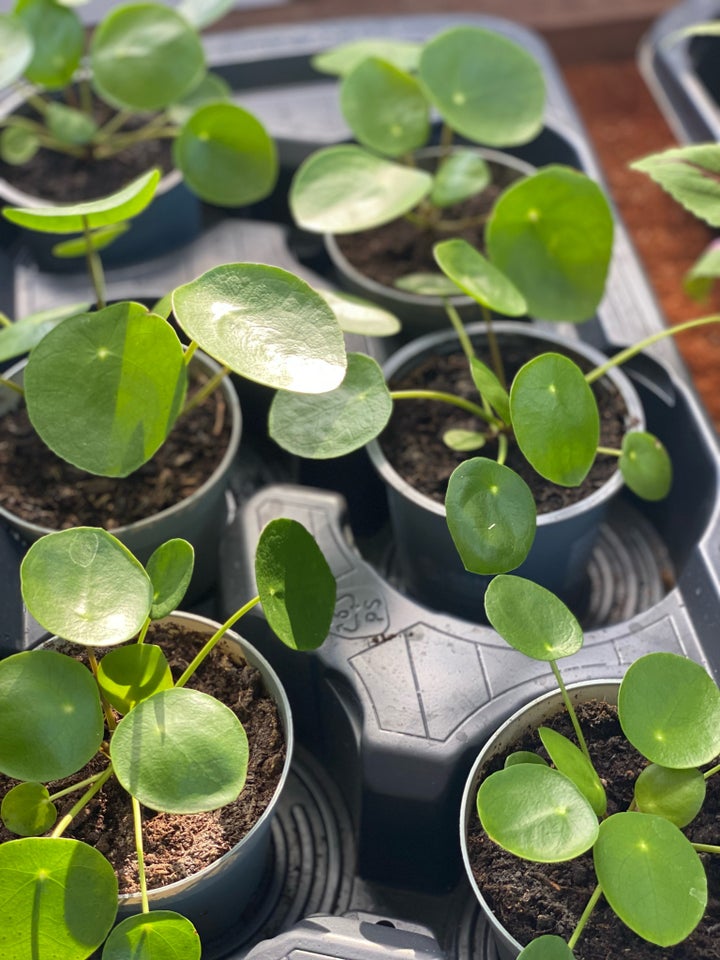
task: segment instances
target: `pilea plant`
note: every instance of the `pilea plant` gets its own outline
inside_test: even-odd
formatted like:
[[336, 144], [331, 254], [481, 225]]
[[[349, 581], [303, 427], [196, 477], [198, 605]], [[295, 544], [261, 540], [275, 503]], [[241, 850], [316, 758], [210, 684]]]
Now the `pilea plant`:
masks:
[[0, 47], [4, 53], [0, 66], [0, 89], [23, 84], [28, 112], [15, 112], [1, 121], [0, 156], [7, 163], [19, 165], [29, 162], [40, 149], [68, 154], [81, 160], [102, 161], [141, 141], [171, 139], [173, 160], [190, 188], [204, 200], [224, 206], [241, 206], [267, 196], [275, 185], [278, 167], [275, 145], [257, 117], [231, 102], [229, 88], [219, 76], [207, 73], [202, 42], [197, 32], [233, 6], [230, 2], [207, 3], [187, 0], [176, 10], [159, 3], [127, 3], [112, 8], [94, 30], [86, 53], [85, 29], [72, 5], [49, 0], [17, 0], [11, 13], [0, 16]]
[[526, 946], [520, 955], [525, 960], [570, 960], [591, 915], [601, 896], [632, 931], [662, 948], [684, 941], [702, 919], [707, 903], [707, 879], [698, 851], [720, 855], [720, 846], [692, 842], [692, 822], [704, 805], [707, 781], [720, 772], [720, 766], [709, 766], [720, 753], [720, 690], [702, 666], [677, 654], [657, 652], [640, 657], [627, 671], [619, 687], [618, 716], [625, 737], [647, 762], [637, 777], [631, 808], [608, 815], [605, 787], [593, 765], [588, 747], [556, 662], [577, 652], [584, 642], [581, 628], [569, 610], [552, 593], [524, 578], [504, 575], [494, 578], [485, 594], [485, 608], [491, 624], [512, 647], [531, 658], [550, 663], [571, 718], [578, 743], [545, 726], [537, 731], [550, 763], [534, 752], [510, 753], [503, 768], [482, 779], [477, 794], [477, 811], [484, 830], [498, 845], [526, 860], [552, 863], [569, 860], [591, 850], [598, 883], [568, 942], [555, 935], [543, 935]]
[[[151, 557], [146, 568], [113, 536], [99, 528], [74, 528], [45, 536], [30, 548], [21, 566], [22, 593], [27, 607], [46, 629], [84, 650], [89, 666], [67, 653], [47, 647], [13, 655], [0, 663], [0, 771], [19, 782], [5, 793], [0, 810], [4, 826], [19, 837], [0, 845], [0, 898], [4, 907], [0, 935], [3, 957], [13, 960], [58, 958], [84, 960], [107, 939], [102, 956], [107, 960], [141, 955], [147, 960], [172, 956], [190, 960], [201, 957], [200, 941], [190, 920], [168, 910], [150, 911], [143, 859], [141, 807], [177, 814], [215, 810], [236, 799], [244, 787], [248, 756], [248, 738], [235, 713], [215, 698], [185, 685], [231, 626], [259, 602], [276, 635], [292, 649], [314, 649], [325, 640], [335, 604], [335, 581], [318, 546], [302, 525], [286, 518], [268, 523], [258, 542], [255, 561], [258, 594], [220, 625], [175, 682], [161, 647], [145, 641], [150, 622], [160, 620], [180, 604], [193, 569], [193, 549], [184, 539], [165, 542]], [[118, 907], [118, 883], [112, 866], [94, 846], [63, 836], [71, 822], [112, 777], [126, 792], [134, 820], [142, 913], [113, 926]], [[85, 765], [98, 753], [104, 764], [100, 771], [84, 777]], [[51, 782], [76, 775], [76, 784], [56, 791]], [[68, 809], [59, 818], [60, 800]]]

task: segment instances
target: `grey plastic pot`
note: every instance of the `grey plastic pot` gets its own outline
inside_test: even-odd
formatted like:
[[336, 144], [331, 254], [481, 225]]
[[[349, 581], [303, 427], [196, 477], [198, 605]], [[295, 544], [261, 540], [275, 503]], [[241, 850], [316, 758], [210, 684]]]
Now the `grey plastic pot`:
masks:
[[[386, 485], [398, 572], [409, 593], [427, 606], [474, 621], [483, 620], [483, 594], [489, 578], [470, 573], [464, 569], [448, 529], [444, 505], [417, 491], [398, 474], [388, 460], [378, 440], [372, 440], [367, 447], [370, 459]], [[539, 515], [534, 543], [526, 561], [514, 572], [537, 582], [573, 603], [584, 585], [585, 570], [608, 505], [623, 487], [619, 470], [601, 487], [583, 500], [559, 510]], [[407, 373], [427, 357], [458, 352], [459, 346], [455, 332], [448, 331], [419, 338], [398, 350], [383, 366], [387, 381]], [[586, 359], [595, 367], [606, 359], [600, 352], [578, 341], [569, 342], [561, 336], [522, 322], [501, 321], [493, 324], [499, 339], [511, 337], [530, 338], [538, 343], [538, 352], [560, 349]], [[618, 369], [612, 369], [606, 377], [620, 391], [627, 409], [627, 428], [643, 429], [644, 413], [640, 399], [628, 377]], [[484, 337], [485, 324], [473, 324], [466, 328], [475, 342]]]
[[[168, 539], [181, 537], [189, 541], [195, 549], [195, 565], [193, 577], [186, 599], [188, 603], [193, 603], [213, 588], [217, 577], [219, 540], [227, 517], [226, 491], [239, 446], [242, 426], [241, 412], [237, 394], [227, 377], [220, 387], [231, 422], [231, 429], [227, 450], [215, 471], [203, 485], [183, 500], [156, 514], [116, 528], [110, 531], [120, 540], [144, 563], [158, 546]], [[0, 505], [0, 519], [28, 545], [53, 530], [48, 527], [27, 521]], [[0, 394], [0, 416], [20, 403], [20, 396], [6, 388]], [[193, 356], [191, 364], [196, 364], [212, 375], [220, 369], [216, 362], [198, 351]], [[5, 377], [21, 384], [26, 361], [22, 360], [8, 371]]]
[[[447, 327], [448, 322], [444, 298], [437, 296], [425, 296], [409, 293], [380, 283], [367, 277], [351, 264], [342, 252], [334, 235], [324, 235], [324, 243], [341, 285], [349, 291], [383, 307], [396, 315], [403, 323], [403, 333], [416, 336]], [[476, 147], [476, 151], [482, 155], [492, 166], [508, 168], [516, 172], [518, 180], [535, 172], [536, 168], [515, 156], [491, 149]], [[478, 316], [477, 302], [465, 295], [459, 295], [449, 300], [464, 319], [471, 319]], [[429, 147], [417, 152], [416, 156], [419, 164], [430, 166], [443, 154], [440, 147]]]
[[[475, 761], [466, 782], [462, 799], [460, 817], [460, 842], [464, 866], [473, 891], [488, 922], [494, 938], [500, 960], [515, 960], [523, 947], [506, 929], [491, 910], [473, 873], [468, 851], [467, 836], [472, 819], [477, 818], [476, 797], [485, 770], [493, 759], [511, 752], [518, 741], [528, 730], [537, 728], [564, 709], [561, 693], [556, 689], [535, 699], [514, 713], [488, 740]], [[620, 680], [605, 679], [575, 683], [567, 686], [571, 701], [574, 705], [596, 699], [616, 706]]]

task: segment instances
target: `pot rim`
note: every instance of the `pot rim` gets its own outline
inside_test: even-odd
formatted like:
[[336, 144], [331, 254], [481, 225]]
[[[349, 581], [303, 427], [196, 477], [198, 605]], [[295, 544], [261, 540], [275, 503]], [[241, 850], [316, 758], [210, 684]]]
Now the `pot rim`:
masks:
[[[120, 538], [129, 531], [142, 531], [155, 525], [159, 519], [165, 519], [182, 512], [187, 508], [203, 498], [209, 489], [221, 482], [230, 469], [237, 453], [240, 444], [242, 425], [242, 416], [238, 396], [228, 376], [221, 383], [220, 388], [223, 392], [230, 418], [230, 435], [225, 452], [219, 464], [210, 476], [197, 490], [163, 510], [137, 520], [112, 529], [112, 535]], [[59, 528], [49, 527], [24, 520], [16, 514], [0, 504], [0, 518], [24, 535], [36, 539], [46, 534], [54, 532]], [[221, 367], [215, 360], [198, 349], [194, 354], [191, 363], [196, 360], [214, 374], [220, 371]], [[21, 377], [28, 358], [23, 358], [7, 371], [6, 378], [11, 379]]]
[[[378, 438], [374, 438], [365, 446], [373, 465], [383, 480], [416, 505], [442, 517], [446, 516], [445, 506], [416, 489], [399, 475], [384, 454]], [[531, 323], [507, 320], [493, 322], [493, 329], [499, 334], [525, 335], [545, 342], [547, 349], [556, 346], [573, 350], [596, 365], [606, 362], [608, 357], [595, 348], [579, 340], [570, 343], [557, 333], [540, 329]], [[425, 335], [413, 340], [392, 354], [383, 366], [384, 379], [389, 380], [401, 368], [421, 359], [441, 345], [459, 342], [453, 329]], [[612, 498], [624, 486], [620, 471], [616, 469], [612, 476], [600, 487], [588, 496], [560, 509], [537, 514], [537, 526], [544, 526], [569, 519]], [[633, 430], [643, 430], [645, 423], [644, 412], [640, 398], [631, 381], [623, 371], [612, 367], [605, 375], [622, 395]], [[485, 322], [479, 322], [466, 325], [466, 330], [471, 337], [481, 334], [487, 329]]]

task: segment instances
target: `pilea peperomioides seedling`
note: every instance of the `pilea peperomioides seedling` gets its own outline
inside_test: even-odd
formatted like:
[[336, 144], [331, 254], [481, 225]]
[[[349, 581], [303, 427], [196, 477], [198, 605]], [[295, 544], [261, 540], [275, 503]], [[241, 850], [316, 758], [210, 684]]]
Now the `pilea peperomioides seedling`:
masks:
[[[204, 200], [224, 206], [242, 206], [267, 196], [275, 185], [278, 167], [275, 144], [257, 118], [231, 101], [229, 88], [219, 76], [207, 73], [203, 48], [198, 31], [223, 15], [233, 5], [229, 2], [207, 3], [185, 0], [177, 10], [160, 3], [145, 2], [116, 5], [94, 29], [86, 56], [85, 29], [72, 5], [49, 0], [17, 0], [10, 14], [0, 15], [0, 47], [5, 53], [0, 70], [0, 88], [9, 88], [20, 82], [28, 91], [26, 102], [31, 114], [13, 113], [4, 119], [0, 136], [0, 156], [7, 163], [19, 165], [29, 162], [41, 148], [99, 162], [143, 140], [171, 139], [173, 160], [190, 188]], [[97, 103], [104, 105], [107, 116], [98, 114]]]
[[[217, 809], [238, 798], [247, 776], [248, 742], [243, 726], [227, 705], [185, 685], [228, 630], [260, 601], [276, 636], [292, 649], [314, 649], [325, 640], [335, 605], [335, 581], [313, 537], [296, 521], [280, 518], [267, 525], [258, 542], [255, 561], [258, 594], [219, 627], [175, 682], [161, 647], [145, 641], [150, 622], [160, 620], [180, 604], [193, 569], [193, 549], [184, 539], [165, 542], [151, 557], [146, 568], [113, 536], [99, 528], [79, 527], [47, 535], [30, 548], [21, 566], [22, 593], [29, 610], [48, 631], [85, 649], [89, 667], [71, 655], [51, 648], [22, 652], [0, 662], [0, 772], [21, 781], [3, 796], [0, 812], [5, 827], [20, 838], [0, 844], [0, 900], [3, 905], [0, 942], [3, 957], [14, 960], [57, 958], [83, 960], [104, 942], [103, 960], [137, 955], [149, 960], [178, 956], [186, 960], [200, 957], [201, 945], [191, 921], [171, 911], [150, 911], [144, 868], [140, 808], [183, 814]], [[76, 816], [112, 776], [123, 786], [134, 818], [142, 913], [113, 926], [118, 906], [118, 883], [112, 866], [95, 847], [63, 835]], [[82, 778], [80, 771], [99, 753], [105, 764], [100, 772]], [[77, 774], [79, 780], [72, 786], [53, 793], [45, 784]], [[58, 820], [57, 803], [71, 795], [77, 798]]]
[[707, 781], [720, 772], [720, 766], [705, 768], [720, 755], [720, 690], [702, 666], [680, 655], [658, 652], [645, 655], [630, 665], [619, 687], [618, 716], [625, 737], [647, 762], [636, 781], [631, 809], [607, 815], [605, 788], [594, 768], [588, 747], [556, 662], [577, 652], [584, 642], [581, 628], [569, 610], [552, 593], [524, 578], [505, 575], [494, 578], [486, 592], [485, 607], [490, 622], [509, 645], [528, 657], [551, 664], [576, 734], [577, 743], [545, 726], [537, 731], [549, 761], [535, 753], [508, 754], [504, 767], [483, 779], [477, 793], [477, 811], [484, 830], [495, 843], [525, 860], [551, 863], [569, 860], [591, 850], [598, 883], [568, 942], [555, 935], [543, 935], [529, 943], [519, 956], [524, 960], [570, 960], [595, 906], [602, 896], [625, 925], [643, 938], [664, 948], [686, 940], [703, 917], [708, 897], [706, 873], [698, 852], [720, 854], [720, 846], [692, 842], [692, 823], [704, 805]]

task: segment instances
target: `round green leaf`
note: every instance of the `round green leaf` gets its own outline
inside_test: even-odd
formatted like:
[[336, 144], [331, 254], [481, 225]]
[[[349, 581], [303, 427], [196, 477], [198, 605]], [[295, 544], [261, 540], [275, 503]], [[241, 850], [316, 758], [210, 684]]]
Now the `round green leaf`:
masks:
[[173, 686], [173, 679], [169, 665], [161, 649], [155, 645], [143, 643], [120, 647], [110, 651], [103, 657], [98, 666], [97, 682], [104, 697], [121, 715], [127, 714], [135, 705], [158, 691], [169, 689]]
[[104, 249], [120, 236], [127, 232], [130, 227], [128, 223], [122, 222], [117, 224], [99, 228], [90, 232], [89, 238], [83, 236], [60, 242], [52, 247], [53, 256], [63, 259], [82, 257], [86, 256], [89, 249], [96, 251]]
[[429, 107], [417, 79], [389, 62], [372, 57], [364, 60], [345, 76], [340, 86], [340, 101], [343, 114], [356, 139], [365, 146], [389, 157], [399, 157], [424, 145], [429, 137]]
[[125, 789], [150, 809], [172, 813], [194, 813], [217, 809], [235, 800], [244, 786], [248, 760], [248, 740], [241, 723], [230, 709], [214, 698], [198, 691], [181, 687], [159, 692], [135, 706], [119, 723], [110, 743], [110, 755], [118, 780]]
[[607, 799], [604, 787], [596, 771], [584, 753], [568, 738], [550, 728], [540, 727], [538, 732], [554, 766], [572, 781], [589, 802], [598, 817], [604, 817], [607, 807]]
[[118, 7], [106, 15], [94, 32], [90, 50], [90, 60], [94, 85], [104, 100], [117, 108], [146, 111], [159, 110], [178, 100], [198, 84], [205, 70], [204, 53], [200, 38], [184, 18], [171, 8], [158, 3], [128, 3]]
[[81, 469], [105, 476], [125, 477], [149, 459], [165, 441], [182, 408], [187, 385], [187, 370], [182, 346], [172, 326], [138, 304], [122, 302], [96, 312], [72, 316], [46, 335], [30, 355], [25, 372], [25, 396], [29, 416], [40, 437], [55, 453]]
[[393, 285], [399, 289], [407, 292], [425, 296], [451, 297], [459, 295], [460, 291], [456, 284], [447, 277], [440, 273], [424, 272], [419, 272], [406, 275], [397, 279]]
[[583, 631], [576, 618], [560, 599], [544, 587], [522, 577], [504, 575], [495, 577], [488, 586], [484, 600], [486, 614], [491, 624], [510, 646], [527, 656], [540, 661], [552, 661], [573, 655], [580, 650], [583, 644]]
[[543, 74], [539, 64], [518, 44], [494, 32], [480, 28], [461, 26], [444, 31], [425, 44], [420, 59], [419, 74], [431, 100], [452, 129], [471, 140], [493, 146], [508, 146], [528, 142], [542, 130], [545, 99]]
[[3, 798], [0, 808], [0, 815], [5, 826], [10, 832], [20, 836], [37, 836], [51, 829], [57, 818], [57, 810], [46, 787], [42, 783], [31, 781], [18, 784], [10, 789]]
[[87, 202], [45, 207], [23, 208], [5, 207], [2, 212], [6, 219], [21, 226], [40, 232], [59, 233], [82, 233], [86, 226], [91, 229], [112, 225], [130, 219], [143, 211], [152, 200], [160, 177], [160, 170], [154, 169], [142, 175], [120, 190], [108, 196]]
[[505, 768], [515, 765], [524, 763], [528, 763], [547, 766], [546, 761], [539, 755], [531, 751], [516, 751], [506, 756], [504, 763]]
[[552, 768], [531, 763], [513, 765], [490, 775], [480, 786], [477, 796], [477, 809], [483, 827], [490, 838], [503, 848], [524, 859], [540, 862], [558, 862], [572, 859], [590, 849], [598, 836], [598, 820], [587, 800], [567, 777]]
[[153, 553], [145, 566], [153, 587], [153, 604], [149, 615], [154, 620], [162, 619], [179, 606], [185, 594], [193, 573], [194, 561], [194, 550], [192, 545], [184, 539], [177, 538], [164, 542]]
[[441, 162], [434, 177], [430, 199], [435, 206], [443, 207], [458, 203], [482, 192], [489, 184], [491, 180], [490, 167], [479, 152], [471, 150], [456, 150]]
[[594, 313], [603, 295], [612, 249], [613, 219], [608, 202], [598, 185], [580, 172], [560, 166], [550, 166], [511, 185], [496, 202], [486, 229], [488, 256], [495, 266], [509, 277], [526, 299], [529, 313], [540, 319], [573, 322], [585, 321]]
[[462, 429], [452, 429], [446, 431], [443, 435], [443, 442], [451, 449], [462, 452], [471, 452], [483, 448], [486, 443], [486, 438], [484, 434], [475, 431]]
[[251, 263], [236, 263], [216, 267], [173, 292], [173, 310], [180, 327], [210, 355], [242, 376], [271, 387], [308, 393], [319, 393], [334, 389], [342, 380], [346, 368], [345, 349], [343, 336], [334, 314], [320, 295], [301, 279], [280, 268]]
[[392, 336], [399, 332], [401, 327], [400, 322], [396, 316], [387, 310], [360, 298], [347, 294], [341, 294], [327, 290], [318, 289], [317, 292], [330, 307], [335, 315], [342, 331], [346, 333], [354, 333], [369, 336]]
[[45, 115], [45, 119], [49, 129], [55, 137], [63, 143], [74, 145], [83, 146], [89, 143], [99, 128], [93, 118], [80, 110], [58, 102], [50, 102]]
[[183, 916], [172, 911], [160, 910], [153, 910], [149, 913], [126, 918], [113, 929], [103, 948], [102, 960], [154, 960], [200, 960], [202, 948], [198, 934], [191, 922]]
[[34, 157], [40, 146], [38, 134], [33, 130], [20, 126], [8, 126], [0, 132], [0, 157], [5, 162], [11, 165], [21, 165], [26, 163]]
[[644, 939], [664, 948], [686, 939], [702, 918], [707, 902], [707, 880], [702, 862], [690, 843], [677, 827], [661, 817], [635, 812], [625, 812], [613, 815], [601, 824], [598, 839], [593, 852], [596, 872], [606, 900], [624, 923]]
[[618, 703], [619, 718], [626, 737], [648, 760], [662, 766], [679, 769], [696, 767], [709, 762], [720, 753], [720, 690], [702, 666], [680, 655], [659, 652], [646, 655], [635, 661], [627, 671], [620, 687]]
[[90, 305], [86, 303], [77, 303], [52, 308], [29, 315], [0, 329], [0, 362], [19, 356], [28, 352], [49, 332], [62, 321], [81, 312], [86, 311]]
[[0, 662], [0, 770], [14, 779], [44, 782], [62, 778], [77, 772], [93, 757], [99, 748], [103, 737], [103, 716], [97, 688], [91, 673], [84, 665], [72, 658], [50, 650], [34, 650], [13, 655]]
[[518, 960], [574, 960], [574, 954], [567, 944], [561, 937], [553, 935], [543, 935], [530, 942], [518, 955]]
[[4, 89], [10, 86], [23, 75], [33, 56], [33, 40], [30, 32], [19, 18], [3, 13], [0, 17], [0, 89]]
[[461, 239], [452, 239], [436, 243], [433, 249], [434, 258], [445, 274], [462, 290], [479, 303], [490, 309], [509, 316], [523, 316], [527, 311], [527, 306], [524, 298], [511, 281], [465, 240]]
[[666, 449], [659, 439], [650, 433], [638, 431], [632, 431], [624, 434], [619, 465], [624, 481], [633, 492], [644, 499], [652, 501], [663, 499], [669, 493], [672, 483], [672, 463]]
[[334, 612], [336, 597], [336, 582], [324, 556], [311, 534], [297, 521], [283, 518], [272, 521], [263, 529], [256, 549], [255, 572], [258, 591], [265, 616], [271, 628], [285, 645], [298, 650], [317, 649], [327, 637]]
[[111, 646], [128, 640], [138, 632], [148, 616], [152, 600], [151, 582], [141, 564], [119, 540], [100, 528], [78, 527], [49, 534], [36, 541], [27, 552], [20, 569], [23, 600], [32, 614], [46, 630], [74, 642], [90, 646]]
[[681, 828], [686, 826], [695, 818], [702, 808], [706, 793], [706, 781], [701, 771], [696, 768], [684, 769], [671, 769], [650, 763], [639, 775], [635, 784], [635, 801], [639, 811], [661, 816]]
[[105, 939], [113, 924], [117, 911], [118, 883], [112, 866], [98, 851], [84, 843], [68, 838], [25, 838], [0, 844], [0, 901], [3, 905], [3, 922], [0, 926], [0, 955], [7, 960], [85, 960]]
[[203, 200], [224, 207], [237, 207], [262, 199], [271, 192], [277, 179], [278, 169], [277, 151], [274, 142], [258, 119], [247, 111], [232, 103], [214, 102], [201, 106], [190, 116], [173, 142], [173, 158], [190, 188]]
[[416, 42], [384, 39], [362, 39], [342, 44], [316, 55], [312, 59], [312, 66], [318, 71], [332, 75], [343, 76], [353, 70], [364, 60], [369, 57], [375, 57], [393, 64], [399, 69], [412, 72], [417, 70], [422, 45]]
[[386, 223], [410, 211], [430, 192], [433, 178], [427, 172], [387, 161], [353, 145], [340, 145], [323, 149], [308, 157], [297, 170], [290, 187], [289, 200], [291, 212], [297, 224], [307, 230], [340, 234], [351, 233]]
[[361, 354], [349, 354], [346, 376], [340, 386], [329, 392], [312, 396], [279, 391], [273, 399], [269, 412], [268, 427], [270, 436], [284, 449], [293, 454], [314, 459], [326, 459], [344, 455], [362, 447], [384, 429], [392, 413], [392, 401], [381, 369], [373, 359]]
[[512, 470], [489, 459], [480, 457], [466, 460], [456, 468], [450, 478], [445, 501], [448, 527], [465, 568], [471, 572], [487, 575], [506, 572], [519, 566], [526, 558], [534, 539], [536, 523], [536, 509], [532, 494], [526, 483]]
[[578, 486], [587, 475], [595, 459], [600, 433], [600, 423], [597, 402], [580, 368], [570, 358], [554, 353], [545, 353], [526, 363], [515, 376], [510, 392], [510, 413], [516, 440], [523, 454], [538, 473], [552, 482], [566, 486]]
[[14, 11], [32, 37], [33, 49], [33, 58], [23, 73], [30, 82], [49, 89], [58, 89], [67, 86], [78, 67], [84, 50], [85, 35], [84, 28], [77, 14], [52, 0], [17, 0]]

